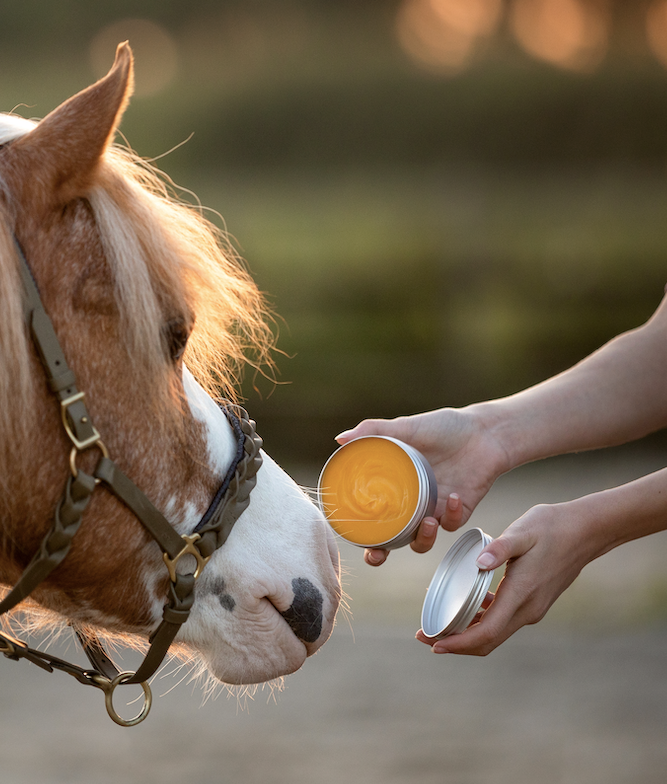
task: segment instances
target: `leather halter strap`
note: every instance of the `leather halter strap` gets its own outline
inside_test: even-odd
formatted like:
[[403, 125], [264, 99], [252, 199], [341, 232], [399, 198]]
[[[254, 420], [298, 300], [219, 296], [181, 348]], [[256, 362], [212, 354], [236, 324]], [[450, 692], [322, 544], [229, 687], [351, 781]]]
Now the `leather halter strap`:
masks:
[[[143, 661], [136, 673], [119, 673], [95, 635], [77, 633], [93, 669], [85, 670], [48, 654], [35, 650], [6, 634], [0, 632], [0, 652], [12, 659], [25, 658], [50, 671], [58, 669], [74, 676], [81, 682], [104, 689], [108, 713], [117, 724], [132, 725], [144, 719], [150, 706], [150, 689], [146, 681], [156, 672], [181, 626], [187, 619], [195, 597], [195, 583], [214, 551], [225, 543], [235, 523], [247, 507], [262, 459], [260, 451], [262, 442], [246, 412], [239, 407], [225, 406], [223, 410], [235, 433], [237, 444], [236, 453], [222, 485], [192, 535], [179, 535], [158, 509], [110, 458], [86, 407], [84, 394], [77, 389], [75, 376], [66, 361], [51, 321], [45, 311], [35, 282], [20, 245], [15, 241], [25, 295], [26, 317], [51, 389], [60, 401], [63, 426], [72, 443], [70, 462], [72, 474], [67, 481], [64, 494], [55, 511], [54, 520], [39, 549], [15, 585], [0, 603], [0, 615], [9, 611], [30, 595], [66, 557], [93, 491], [101, 483], [129, 508], [161, 548], [171, 581], [161, 623], [149, 638], [150, 646]], [[122, 720], [112, 707], [113, 690], [121, 683], [140, 683], [146, 696], [145, 707], [139, 716], [129, 721]], [[77, 453], [97, 448], [102, 455], [90, 476], [75, 466]], [[194, 556], [197, 565], [193, 573], [177, 571], [178, 561], [186, 555]]]

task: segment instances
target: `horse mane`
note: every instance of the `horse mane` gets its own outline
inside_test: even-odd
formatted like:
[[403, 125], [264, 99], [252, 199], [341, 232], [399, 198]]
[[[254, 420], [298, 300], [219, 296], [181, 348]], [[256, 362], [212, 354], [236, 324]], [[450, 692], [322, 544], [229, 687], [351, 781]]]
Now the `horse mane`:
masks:
[[183, 360], [197, 380], [213, 397], [224, 396], [235, 401], [245, 365], [273, 367], [271, 356], [275, 341], [265, 300], [223, 232], [204, 217], [202, 208], [179, 200], [165, 175], [125, 147], [112, 145], [107, 151], [99, 172], [99, 184], [90, 191], [89, 198], [107, 256], [114, 271], [116, 294], [127, 336], [141, 361], [155, 367], [164, 367], [165, 346], [163, 301], [164, 296], [182, 312], [194, 315], [194, 325]]
[[[121, 316], [121, 335], [139, 372], [146, 374], [159, 397], [159, 379], [167, 375], [164, 323], [170, 309], [195, 318], [184, 357], [187, 367], [211, 396], [236, 400], [244, 366], [272, 368], [272, 352], [275, 342], [266, 303], [225, 234], [204, 216], [202, 208], [180, 200], [167, 176], [125, 147], [110, 144], [98, 166], [94, 183], [86, 197], [90, 203], [115, 284], [115, 297]], [[20, 435], [21, 420], [29, 415], [33, 383], [30, 374], [28, 339], [23, 317], [22, 292], [16, 263], [11, 221], [0, 209], [0, 401], [0, 431], [11, 438]], [[0, 145], [17, 138], [36, 126], [33, 122], [11, 114], [0, 114]], [[0, 464], [11, 445], [6, 442], [0, 451]], [[17, 399], [23, 415], [10, 403]]]

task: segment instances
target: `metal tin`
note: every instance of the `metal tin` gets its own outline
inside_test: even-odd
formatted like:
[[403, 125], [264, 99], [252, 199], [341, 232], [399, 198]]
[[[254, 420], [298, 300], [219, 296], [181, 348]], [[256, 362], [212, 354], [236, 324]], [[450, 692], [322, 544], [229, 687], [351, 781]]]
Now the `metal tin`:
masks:
[[[431, 466], [419, 451], [407, 444], [391, 437], [383, 436], [363, 436], [347, 443], [335, 451], [326, 462], [320, 474], [318, 485], [318, 499], [320, 507], [332, 526], [337, 535], [356, 546], [392, 549], [403, 547], [413, 541], [416, 536], [419, 525], [424, 518], [434, 513], [437, 500], [437, 483]], [[323, 497], [322, 482], [325, 472], [332, 462], [340, 459], [341, 453], [345, 450], [354, 449], [357, 442], [369, 439], [378, 439], [390, 442], [396, 445], [409, 457], [417, 477], [419, 486], [418, 499], [409, 522], [395, 535], [387, 539], [381, 537], [377, 540], [360, 542], [353, 541], [336, 529], [331, 519], [334, 513], [328, 507]]]
[[478, 528], [474, 528], [460, 536], [445, 555], [438, 567], [428, 588], [422, 611], [422, 630], [427, 637], [434, 641], [465, 630], [478, 612], [486, 595], [493, 576], [493, 570], [481, 570], [476, 564], [476, 560], [483, 548], [492, 541], [491, 537]]

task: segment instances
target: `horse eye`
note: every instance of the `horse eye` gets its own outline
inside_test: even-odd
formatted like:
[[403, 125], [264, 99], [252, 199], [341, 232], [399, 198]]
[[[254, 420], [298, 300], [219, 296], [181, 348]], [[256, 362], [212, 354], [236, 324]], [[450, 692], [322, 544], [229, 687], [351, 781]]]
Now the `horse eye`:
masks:
[[181, 317], [169, 320], [165, 326], [166, 334], [166, 340], [170, 358], [175, 363], [181, 359], [185, 350], [189, 336], [190, 330], [185, 320]]

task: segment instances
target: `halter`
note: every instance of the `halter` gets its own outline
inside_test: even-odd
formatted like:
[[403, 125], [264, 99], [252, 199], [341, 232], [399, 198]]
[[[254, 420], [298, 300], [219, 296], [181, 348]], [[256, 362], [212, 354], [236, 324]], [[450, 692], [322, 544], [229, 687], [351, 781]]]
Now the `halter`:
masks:
[[[0, 616], [12, 609], [28, 596], [66, 557], [84, 512], [96, 487], [103, 485], [128, 507], [160, 546], [169, 575], [170, 584], [161, 623], [149, 638], [149, 648], [137, 672], [119, 672], [94, 633], [76, 632], [92, 668], [85, 669], [33, 648], [0, 631], [0, 653], [13, 660], [24, 658], [50, 672], [56, 669], [70, 674], [80, 682], [101, 689], [105, 694], [105, 703], [111, 719], [122, 726], [133, 726], [147, 717], [152, 700], [148, 679], [157, 671], [182, 624], [187, 620], [195, 597], [195, 584], [215, 550], [225, 543], [235, 523], [247, 507], [262, 459], [260, 452], [262, 441], [255, 431], [255, 424], [241, 407], [222, 406], [236, 437], [236, 453], [221, 486], [192, 534], [180, 536], [161, 513], [111, 459], [85, 405], [85, 395], [77, 389], [75, 376], [67, 364], [50, 319], [44, 310], [34, 278], [17, 240], [16, 247], [25, 296], [26, 318], [52, 391], [60, 401], [63, 428], [72, 444], [69, 461], [71, 471], [62, 497], [55, 510], [53, 523], [36, 553], [15, 585], [0, 603]], [[113, 694], [119, 684], [140, 684], [144, 692], [144, 702], [141, 712], [131, 720], [122, 719], [113, 708]], [[97, 449], [101, 456], [92, 474], [87, 474], [76, 466], [79, 453]], [[178, 562], [186, 555], [194, 556], [196, 563], [195, 572], [184, 574], [177, 571]]]

